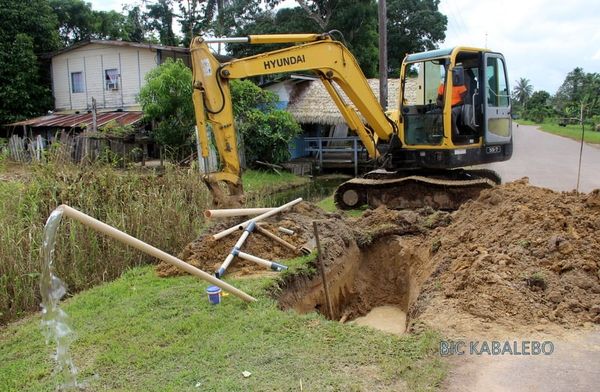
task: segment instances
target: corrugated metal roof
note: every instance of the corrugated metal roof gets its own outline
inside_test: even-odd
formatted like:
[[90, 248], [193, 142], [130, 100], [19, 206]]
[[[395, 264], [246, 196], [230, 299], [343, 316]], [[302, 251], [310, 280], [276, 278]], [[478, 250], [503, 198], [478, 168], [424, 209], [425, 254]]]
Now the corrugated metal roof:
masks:
[[45, 57], [53, 57], [90, 44], [98, 44], [110, 46], [127, 47], [132, 47], [153, 50], [159, 50], [176, 52], [183, 53], [189, 53], [189, 48], [185, 47], [167, 46], [154, 44], [112, 40], [95, 40], [91, 39], [78, 42], [70, 46], [51, 53], [45, 54]]
[[[92, 113], [84, 113], [82, 114], [52, 114], [9, 124], [9, 126], [19, 126], [42, 127], [71, 128], [76, 127], [81, 128], [85, 125], [89, 127], [92, 122]], [[97, 125], [100, 127], [113, 120], [117, 121], [121, 125], [128, 125], [133, 124], [141, 120], [143, 113], [138, 111], [133, 112], [105, 112], [97, 114]]]

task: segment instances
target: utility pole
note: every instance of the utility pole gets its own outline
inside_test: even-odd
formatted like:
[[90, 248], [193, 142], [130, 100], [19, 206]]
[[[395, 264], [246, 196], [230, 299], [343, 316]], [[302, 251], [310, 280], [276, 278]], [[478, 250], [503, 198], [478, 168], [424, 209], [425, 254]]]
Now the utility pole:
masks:
[[387, 107], [388, 91], [387, 68], [387, 13], [386, 0], [378, 0], [379, 38], [379, 98], [381, 106], [385, 110]]

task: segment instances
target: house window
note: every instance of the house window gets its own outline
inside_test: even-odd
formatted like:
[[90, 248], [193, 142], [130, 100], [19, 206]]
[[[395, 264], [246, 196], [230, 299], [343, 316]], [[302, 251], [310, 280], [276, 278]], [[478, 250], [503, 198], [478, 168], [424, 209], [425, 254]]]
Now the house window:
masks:
[[106, 90], [118, 90], [119, 86], [118, 82], [119, 76], [118, 69], [106, 69], [105, 72], [105, 85]]
[[84, 91], [84, 85], [83, 72], [72, 72], [71, 75], [72, 93], [83, 93]]

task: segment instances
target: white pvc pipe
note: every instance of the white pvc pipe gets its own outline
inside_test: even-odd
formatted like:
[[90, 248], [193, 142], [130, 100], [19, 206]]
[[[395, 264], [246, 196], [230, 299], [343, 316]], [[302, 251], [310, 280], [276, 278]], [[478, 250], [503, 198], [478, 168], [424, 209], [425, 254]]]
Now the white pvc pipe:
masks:
[[242, 208], [240, 209], [219, 209], [205, 210], [204, 214], [206, 218], [219, 218], [224, 217], [245, 216], [249, 216], [262, 214], [270, 211], [275, 208]]
[[283, 227], [278, 227], [278, 230], [283, 233], [285, 234], [292, 235], [294, 234], [294, 231]]
[[95, 230], [152, 256], [162, 260], [180, 269], [221, 288], [222, 289], [238, 297], [247, 302], [251, 302], [256, 301], [256, 299], [242, 291], [191, 265], [167, 253], [121, 231], [113, 227], [91, 217], [73, 208], [63, 204], [59, 207], [65, 215], [84, 224]]
[[260, 265], [271, 269], [280, 271], [281, 270], [286, 269], [289, 267], [273, 262], [239, 251], [238, 250], [237, 255], [237, 256], [243, 259], [254, 262]]
[[246, 240], [255, 227], [255, 225], [251, 223], [244, 231], [234, 246], [232, 250], [225, 260], [216, 272], [215, 275], [218, 278], [222, 277], [239, 250]]
[[301, 197], [279, 207], [275, 208], [270, 211], [248, 220], [240, 224], [236, 225], [214, 235], [213, 234], [213, 239], [217, 240], [222, 238], [238, 230], [246, 227], [251, 221], [257, 222], [264, 219], [268, 218], [278, 213], [290, 208], [296, 204], [302, 201]]

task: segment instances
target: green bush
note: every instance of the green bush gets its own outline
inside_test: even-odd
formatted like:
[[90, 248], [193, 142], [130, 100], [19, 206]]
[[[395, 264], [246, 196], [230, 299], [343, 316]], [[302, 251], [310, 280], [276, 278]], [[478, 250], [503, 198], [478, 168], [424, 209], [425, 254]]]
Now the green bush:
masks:
[[259, 160], [275, 163], [280, 163], [290, 159], [289, 144], [293, 138], [301, 132], [301, 128], [292, 116], [287, 112], [276, 108], [277, 98], [275, 94], [261, 89], [250, 81], [232, 81], [231, 90], [237, 127], [244, 140], [245, 153], [247, 163]]
[[145, 120], [154, 122], [153, 137], [162, 145], [174, 154], [173, 158], [179, 161], [192, 152], [194, 143], [193, 132], [195, 121], [194, 109], [192, 99], [192, 72], [179, 58], [176, 62], [168, 58], [165, 63], [150, 71], [146, 76], [146, 84], [140, 92], [139, 99], [143, 109]]

